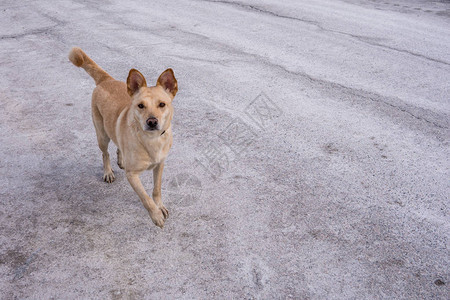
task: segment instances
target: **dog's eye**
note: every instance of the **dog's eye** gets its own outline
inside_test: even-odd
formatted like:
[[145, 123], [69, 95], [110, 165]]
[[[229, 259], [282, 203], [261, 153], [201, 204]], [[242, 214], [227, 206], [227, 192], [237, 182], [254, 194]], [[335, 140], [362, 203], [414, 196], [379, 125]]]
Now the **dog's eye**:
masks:
[[138, 104], [138, 107], [141, 109], [145, 108], [143, 107], [145, 106], [141, 103], [142, 104]]
[[161, 102], [160, 104], [159, 102], [159, 107], [164, 107], [165, 105], [165, 103]]

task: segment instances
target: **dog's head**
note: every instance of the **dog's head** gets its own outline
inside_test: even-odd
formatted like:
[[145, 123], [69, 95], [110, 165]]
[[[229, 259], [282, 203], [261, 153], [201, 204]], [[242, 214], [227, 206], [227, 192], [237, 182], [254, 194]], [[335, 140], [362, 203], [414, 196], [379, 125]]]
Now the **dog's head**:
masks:
[[147, 87], [146, 81], [143, 75], [135, 69], [131, 69], [127, 79], [127, 90], [132, 99], [131, 112], [143, 131], [157, 136], [164, 132], [170, 125], [173, 114], [173, 110], [172, 101], [178, 90], [177, 81], [171, 68], [166, 70], [159, 76], [156, 86]]

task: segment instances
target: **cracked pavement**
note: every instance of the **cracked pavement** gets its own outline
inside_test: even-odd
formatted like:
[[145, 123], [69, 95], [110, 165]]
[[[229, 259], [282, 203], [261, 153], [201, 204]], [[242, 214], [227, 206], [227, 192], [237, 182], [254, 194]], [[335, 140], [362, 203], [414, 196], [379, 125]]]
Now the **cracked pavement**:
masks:
[[[0, 295], [2, 299], [96, 298], [101, 299], [233, 299], [447, 299], [449, 294], [449, 183], [450, 5], [448, 1], [403, 0], [385, 1], [350, 0], [332, 1], [153, 1], [150, 6], [147, 1], [5, 1], [0, 2], [0, 175], [0, 232]], [[78, 46], [116, 79], [125, 80], [130, 68], [137, 68], [153, 84], [164, 69], [173, 68], [179, 84], [173, 124], [174, 142], [163, 171], [162, 198], [171, 215], [162, 230], [153, 225], [142, 204], [115, 163], [115, 146], [109, 145], [116, 181], [109, 185], [102, 181], [102, 161], [90, 115], [90, 98], [95, 83], [84, 71], [73, 66], [66, 57], [72, 46]], [[152, 187], [152, 172], [145, 172], [141, 179], [149, 192]]]

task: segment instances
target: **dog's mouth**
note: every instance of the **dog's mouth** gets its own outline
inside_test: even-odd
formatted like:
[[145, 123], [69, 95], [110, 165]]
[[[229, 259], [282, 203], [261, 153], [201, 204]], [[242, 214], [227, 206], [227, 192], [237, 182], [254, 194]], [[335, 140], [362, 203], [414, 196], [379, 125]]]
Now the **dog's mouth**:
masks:
[[160, 129], [156, 127], [152, 127], [146, 126], [146, 131], [150, 131], [151, 132], [155, 131], [159, 131]]
[[149, 133], [150, 134], [152, 135], [150, 136], [156, 137], [161, 136], [165, 134], [166, 130], [153, 128], [146, 128], [146, 130], [145, 131]]

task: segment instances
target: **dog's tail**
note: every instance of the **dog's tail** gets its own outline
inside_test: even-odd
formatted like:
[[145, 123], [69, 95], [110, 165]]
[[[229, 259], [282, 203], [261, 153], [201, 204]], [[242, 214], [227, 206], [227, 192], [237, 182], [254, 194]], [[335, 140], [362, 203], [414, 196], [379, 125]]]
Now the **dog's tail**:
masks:
[[74, 65], [78, 67], [82, 67], [95, 81], [96, 85], [99, 85], [101, 82], [109, 80], [115, 80], [110, 75], [99, 66], [87, 55], [78, 47], [73, 47], [69, 54], [69, 59]]

